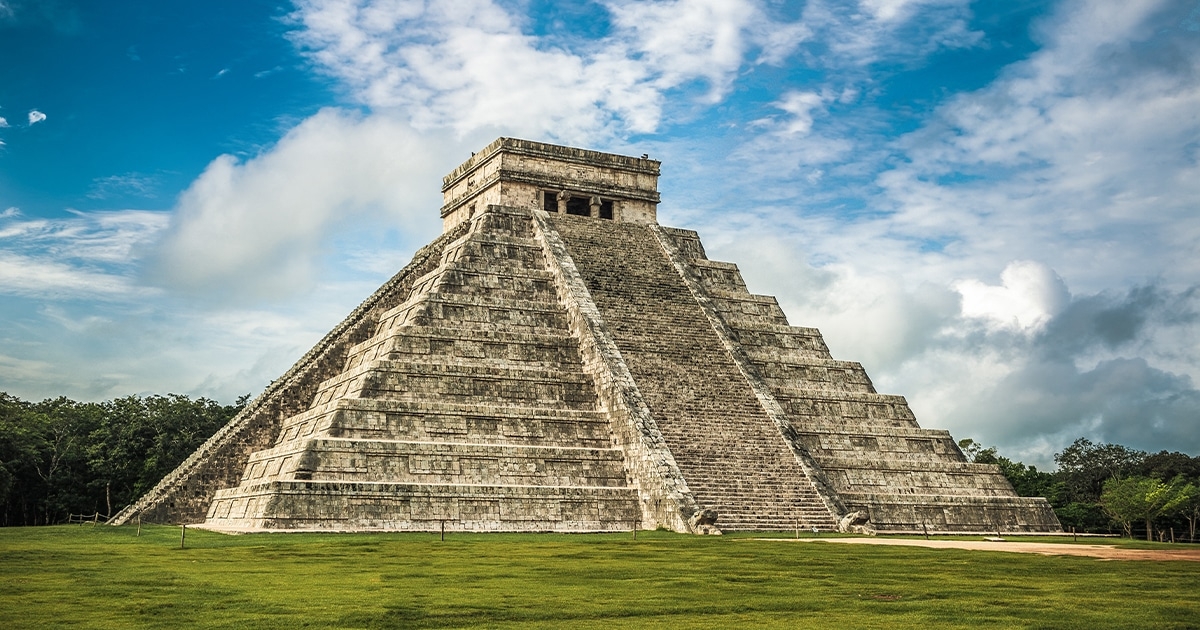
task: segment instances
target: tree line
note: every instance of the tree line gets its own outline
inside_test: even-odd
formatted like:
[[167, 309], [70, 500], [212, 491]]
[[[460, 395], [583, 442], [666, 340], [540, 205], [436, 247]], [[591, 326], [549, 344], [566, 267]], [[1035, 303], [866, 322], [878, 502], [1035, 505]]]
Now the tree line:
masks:
[[240, 397], [234, 405], [223, 405], [206, 398], [191, 399], [183, 395], [130, 396], [103, 402], [78, 402], [62, 397], [32, 403], [0, 391], [0, 525], [9, 526], [52, 524], [65, 521], [70, 514], [113, 514], [145, 493], [242, 409], [250, 396]]
[[[113, 514], [145, 493], [241, 410], [250, 396], [240, 397], [234, 405], [224, 405], [206, 398], [192, 399], [183, 395], [130, 396], [103, 402], [79, 402], [63, 397], [30, 403], [0, 391], [0, 526], [52, 524], [65, 521], [70, 514]], [[1047, 497], [1064, 528], [1081, 532], [1119, 532], [1163, 538], [1172, 530], [1194, 541], [1200, 514], [1200, 458], [1176, 452], [1149, 453], [1114, 444], [1103, 444], [1080, 438], [1053, 457], [1058, 469], [1048, 473], [1000, 455], [995, 447], [986, 447], [968, 438], [958, 444], [970, 461], [997, 465], [1019, 495]]]
[[1097, 443], [1082, 437], [1053, 456], [1058, 468], [1053, 472], [1046, 472], [999, 455], [995, 447], [986, 448], [971, 439], [960, 440], [959, 447], [972, 462], [997, 465], [1020, 496], [1046, 497], [1066, 531], [1120, 533], [1132, 538], [1136, 530], [1148, 540], [1167, 540], [1173, 533], [1194, 542], [1200, 514], [1200, 458], [1177, 452], [1150, 453], [1115, 444]]

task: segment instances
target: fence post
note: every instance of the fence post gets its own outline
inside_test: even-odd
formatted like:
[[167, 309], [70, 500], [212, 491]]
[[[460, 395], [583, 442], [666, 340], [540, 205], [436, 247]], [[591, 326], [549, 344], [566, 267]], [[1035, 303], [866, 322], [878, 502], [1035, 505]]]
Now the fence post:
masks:
[[137, 524], [138, 526], [137, 533], [136, 537], [140, 537], [142, 526], [140, 514], [140, 512], [137, 516]]
[[440, 521], [440, 540], [443, 541], [445, 540], [445, 521], [444, 519]]
[[181, 544], [180, 548], [183, 549], [185, 548], [186, 526], [186, 524], [181, 524]]

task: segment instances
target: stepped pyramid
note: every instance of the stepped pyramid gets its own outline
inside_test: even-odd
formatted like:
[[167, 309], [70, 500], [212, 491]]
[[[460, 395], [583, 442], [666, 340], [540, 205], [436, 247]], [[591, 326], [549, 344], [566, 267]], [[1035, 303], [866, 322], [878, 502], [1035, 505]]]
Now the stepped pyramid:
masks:
[[750, 294], [734, 264], [709, 260], [696, 232], [657, 225], [659, 162], [501, 137], [444, 178], [443, 233], [191, 457], [115, 520], [196, 523], [220, 531], [322, 530], [605, 531], [663, 527], [677, 531], [844, 529], [852, 525], [884, 531], [1060, 531], [1060, 526], [1045, 499], [1019, 498], [995, 466], [968, 463], [947, 431], [920, 429], [904, 398], [877, 393], [860, 363], [833, 360], [817, 329], [791, 326], [773, 297]]

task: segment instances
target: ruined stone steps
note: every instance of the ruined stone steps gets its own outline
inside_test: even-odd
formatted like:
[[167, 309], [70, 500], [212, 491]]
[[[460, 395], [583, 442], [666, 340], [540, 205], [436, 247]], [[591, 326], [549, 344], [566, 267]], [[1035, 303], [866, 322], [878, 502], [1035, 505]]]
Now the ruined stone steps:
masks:
[[285, 530], [334, 531], [372, 530], [379, 531], [515, 531], [558, 531], [567, 532], [631, 530], [639, 521], [636, 491], [628, 488], [446, 484], [407, 484], [356, 482], [272, 481], [219, 491], [212, 504], [205, 527], [225, 531]]

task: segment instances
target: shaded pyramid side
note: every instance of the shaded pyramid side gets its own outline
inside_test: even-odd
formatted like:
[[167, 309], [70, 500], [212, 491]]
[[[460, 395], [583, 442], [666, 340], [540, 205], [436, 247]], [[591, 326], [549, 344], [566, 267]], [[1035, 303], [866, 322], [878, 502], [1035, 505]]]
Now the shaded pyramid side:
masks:
[[1019, 497], [996, 466], [968, 463], [948, 432], [920, 428], [904, 397], [878, 394], [860, 363], [834, 360], [817, 329], [790, 326], [774, 297], [750, 294], [735, 264], [708, 260], [695, 231], [659, 227], [665, 246], [674, 252], [686, 277], [709, 301], [751, 377], [764, 385], [785, 416], [792, 438], [811, 455], [823, 479], [836, 494], [845, 511], [864, 511], [880, 531], [1061, 531], [1061, 527], [1046, 499]]
[[119, 512], [111, 522], [116, 525], [132, 522], [135, 518], [154, 523], [203, 523], [216, 491], [238, 484], [251, 454], [273, 444], [279, 437], [283, 421], [308, 408], [321, 383], [341, 371], [351, 347], [372, 335], [383, 314], [407, 299], [417, 279], [426, 275], [440, 263], [444, 246], [466, 234], [465, 225], [444, 234], [416, 252], [412, 261], [370, 296], [327, 334], [286, 372], [267, 386], [264, 391], [177, 467], [137, 500]]
[[595, 381], [584, 369], [577, 339], [540, 243], [535, 237], [529, 213], [492, 207], [470, 221], [468, 231], [442, 248], [439, 265], [417, 280], [406, 301], [381, 314], [374, 335], [349, 349], [342, 372], [320, 384], [309, 409], [286, 419], [274, 444], [251, 455], [238, 486], [217, 492], [204, 526], [223, 530], [435, 530], [441, 527], [477, 531], [595, 531], [632, 529], [642, 518], [637, 492], [627, 476], [623, 450], [614, 445], [607, 411], [599, 406]]

